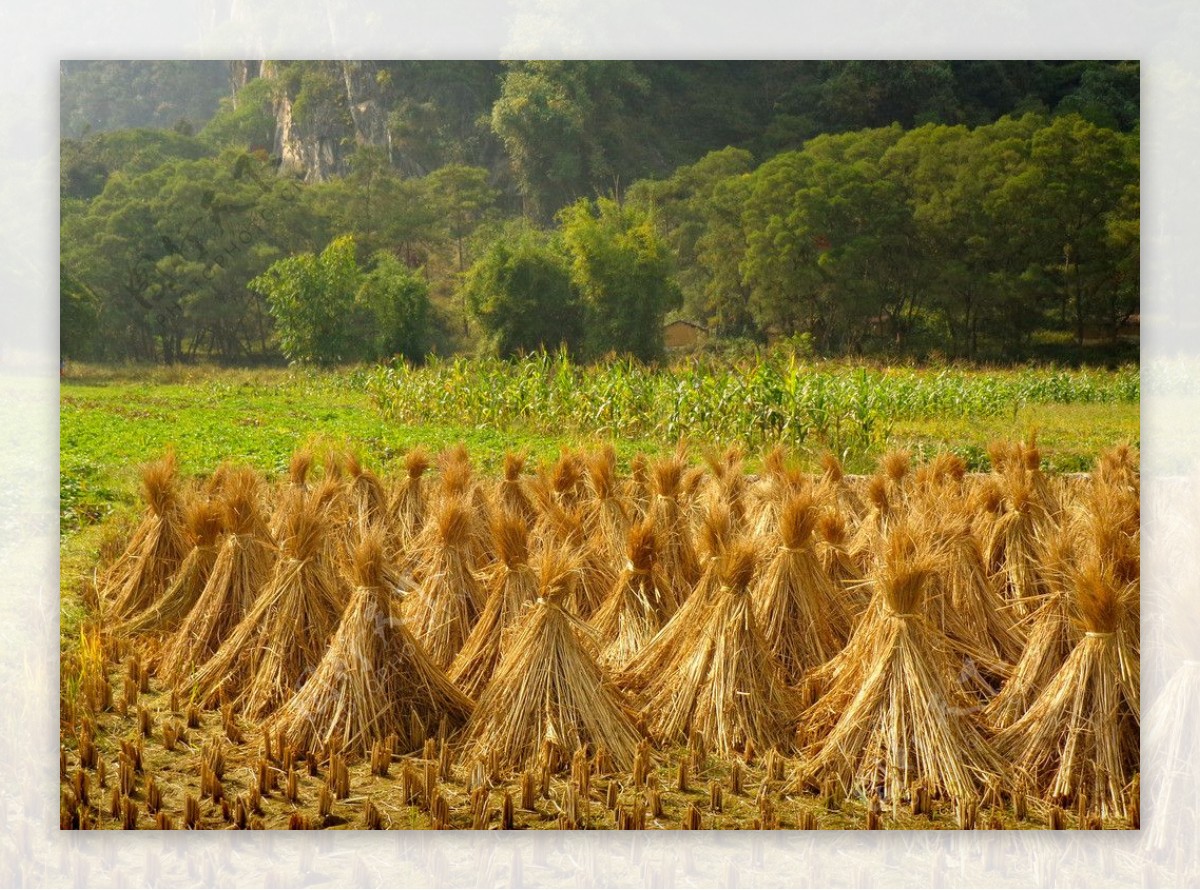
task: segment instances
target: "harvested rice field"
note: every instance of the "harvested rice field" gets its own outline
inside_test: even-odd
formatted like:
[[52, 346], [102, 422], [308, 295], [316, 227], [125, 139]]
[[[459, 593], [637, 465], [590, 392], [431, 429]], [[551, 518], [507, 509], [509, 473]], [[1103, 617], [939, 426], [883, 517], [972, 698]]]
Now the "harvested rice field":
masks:
[[1053, 471], [1034, 441], [993, 441], [983, 470], [946, 451], [921, 459], [898, 447], [881, 455], [870, 472], [850, 474], [833, 455], [807, 470], [782, 446], [756, 454], [682, 446], [623, 457], [610, 447], [563, 448], [539, 460], [514, 451], [485, 464], [466, 446], [411, 447], [380, 461], [367, 449], [299, 448], [278, 473], [231, 461], [183, 471], [173, 450], [138, 466], [140, 492], [133, 509], [90, 526], [63, 565], [77, 579], [76, 637], [63, 645], [60, 772], [62, 828], [701, 829], [1125, 829], [1139, 825], [1139, 476], [1137, 451], [1120, 446], [1105, 450], [1083, 474]]

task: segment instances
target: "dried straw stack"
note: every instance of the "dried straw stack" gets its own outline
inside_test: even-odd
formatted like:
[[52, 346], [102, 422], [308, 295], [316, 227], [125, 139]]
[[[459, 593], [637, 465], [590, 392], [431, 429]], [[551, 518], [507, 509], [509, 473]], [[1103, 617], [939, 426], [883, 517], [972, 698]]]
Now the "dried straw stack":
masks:
[[1139, 767], [1140, 688], [1138, 660], [1130, 641], [1129, 588], [1119, 588], [1111, 574], [1096, 562], [1076, 573], [1073, 580], [1072, 616], [1084, 634], [1066, 661], [1023, 716], [996, 737], [997, 747], [1034, 778], [1040, 791], [1057, 802], [1074, 802], [1082, 795], [1104, 815], [1126, 815], [1126, 787]]
[[664, 744], [685, 741], [693, 731], [701, 732], [717, 751], [728, 754], [744, 750], [749, 742], [758, 750], [791, 748], [791, 729], [801, 709], [796, 693], [787, 686], [781, 669], [758, 627], [749, 590], [755, 567], [754, 547], [745, 541], [731, 544], [723, 562], [721, 586], [707, 609], [689, 610], [688, 623], [669, 626], [618, 679], [624, 687], [635, 691], [644, 707], [651, 734]]
[[419, 587], [405, 602], [405, 619], [415, 635], [439, 667], [444, 669], [450, 665], [469, 635], [485, 603], [485, 597], [475, 575], [475, 553], [471, 538], [472, 518], [469, 507], [459, 500], [450, 499], [440, 508], [432, 525], [428, 526], [417, 547], [423, 559], [418, 567]]
[[600, 658], [603, 665], [618, 671], [643, 649], [677, 611], [679, 605], [658, 565], [657, 553], [658, 543], [653, 526], [648, 522], [641, 522], [628, 533], [628, 559], [604, 605], [593, 618], [592, 625], [606, 645]]
[[332, 641], [311, 676], [297, 694], [284, 705], [270, 723], [270, 730], [301, 751], [315, 751], [327, 747], [350, 756], [366, 756], [373, 744], [394, 735], [401, 750], [412, 751], [422, 746], [426, 734], [415, 735], [414, 713], [427, 732], [444, 720], [451, 732], [467, 723], [473, 703], [449, 681], [410, 633], [402, 620], [391, 612], [384, 587], [385, 563], [382, 534], [377, 528], [367, 533], [355, 550], [353, 565], [355, 588]]
[[195, 675], [195, 685], [205, 703], [213, 704], [223, 696], [239, 707], [248, 719], [263, 719], [288, 700], [318, 665], [337, 626], [346, 600], [329, 546], [330, 522], [327, 512], [331, 488], [341, 484], [328, 478], [293, 508], [283, 521], [279, 555], [269, 581], [246, 615], [212, 657]]
[[1078, 638], [1078, 631], [1069, 618], [1070, 579], [1077, 557], [1076, 546], [1070, 535], [1063, 529], [1052, 536], [1044, 549], [1044, 576], [1047, 594], [1035, 612], [1018, 625], [1018, 629], [1028, 628], [1026, 634], [1027, 641], [1009, 679], [983, 712], [992, 729], [1002, 729], [1020, 719], [1067, 659]]
[[753, 590], [756, 619], [768, 646], [778, 659], [789, 685], [797, 685], [808, 670], [834, 657], [843, 647], [849, 635], [851, 618], [844, 601], [820, 562], [812, 539], [819, 512], [810, 491], [803, 491], [785, 501], [779, 517], [779, 525], [770, 547], [764, 549], [772, 555]]
[[854, 531], [847, 546], [849, 553], [862, 574], [866, 575], [870, 570], [875, 557], [887, 536], [894, 516], [901, 515], [900, 505], [893, 502], [887, 477], [877, 474], [866, 479], [865, 493], [866, 513]]
[[684, 462], [678, 455], [660, 461], [653, 466], [653, 496], [648, 509], [648, 516], [659, 538], [659, 559], [662, 571], [676, 598], [681, 602], [687, 598], [699, 577], [699, 568], [696, 558], [688, 516], [680, 501]]
[[[690, 650], [694, 643], [695, 628], [703, 624], [722, 585], [723, 564], [728, 549], [733, 540], [731, 511], [723, 505], [715, 504], [709, 510], [702, 525], [698, 543], [698, 552], [702, 574], [691, 594], [651, 641], [626, 664], [617, 682], [626, 690], [643, 690], [652, 682], [661, 669], [661, 660], [664, 653]], [[642, 525], [652, 529], [649, 520], [644, 520]]]
[[870, 596], [866, 589], [861, 568], [851, 555], [849, 548], [849, 534], [846, 520], [843, 514], [835, 509], [823, 510], [817, 520], [817, 531], [819, 538], [816, 547], [822, 567], [839, 592], [852, 619], [856, 619], [868, 605]]
[[543, 554], [552, 551], [565, 551], [577, 566], [577, 576], [565, 605], [575, 616], [588, 620], [601, 608], [616, 582], [617, 574], [615, 567], [601, 547], [601, 542], [590, 533], [587, 504], [580, 504], [569, 509], [563, 507], [552, 497], [542, 501], [543, 511], [538, 528]]
[[120, 632], [129, 635], [167, 633], [178, 628], [200, 597], [213, 570], [219, 550], [219, 540], [223, 530], [222, 506], [215, 500], [197, 498], [185, 506], [185, 535], [190, 548], [162, 596], [144, 610], [121, 625]]
[[386, 529], [390, 520], [388, 499], [386, 490], [378, 476], [363, 466], [355, 454], [348, 454], [347, 465], [350, 476], [350, 486], [349, 490], [354, 528], [359, 536], [374, 527], [380, 526]]
[[872, 579], [876, 594], [843, 653], [838, 656], [829, 689], [802, 717], [800, 723], [811, 746], [792, 783], [793, 789], [819, 787], [833, 779], [845, 792], [868, 796], [878, 792], [895, 806], [920, 778], [931, 790], [967, 801], [986, 784], [1008, 774], [1006, 766], [969, 717], [972, 703], [954, 680], [956, 669], [949, 656], [947, 640], [921, 615], [924, 590], [937, 565], [932, 558], [920, 553], [911, 530], [899, 523], [888, 534], [885, 553]]
[[528, 528], [520, 516], [502, 512], [493, 521], [493, 534], [499, 562], [487, 575], [488, 598], [478, 620], [450, 668], [449, 676], [456, 686], [470, 698], [477, 699], [486, 687], [502, 657], [513, 629], [526, 609], [536, 601], [539, 587], [538, 577], [529, 563]]
[[999, 566], [1004, 584], [1003, 594], [1017, 615], [1027, 615], [1036, 610], [1046, 592], [1042, 572], [1044, 539], [1048, 533], [1050, 514], [1033, 481], [1022, 465], [1002, 475], [1001, 484], [1003, 493], [1002, 510], [992, 526], [985, 547], [990, 564]]
[[275, 558], [275, 548], [261, 508], [261, 481], [249, 467], [230, 470], [223, 485], [223, 525], [226, 533], [205, 586], [179, 628], [165, 645], [160, 657], [159, 672], [167, 683], [177, 685], [214, 654], [222, 642], [246, 615], [270, 577]]
[[586, 458], [586, 466], [591, 496], [591, 515], [588, 524], [593, 530], [593, 536], [597, 542], [597, 548], [610, 566], [619, 564], [625, 553], [626, 545], [632, 524], [629, 513], [620, 496], [620, 487], [616, 472], [616, 454], [610, 445]]
[[981, 698], [990, 699], [1007, 679], [1024, 651], [1026, 640], [988, 574], [980, 545], [972, 533], [969, 515], [942, 506], [943, 512], [926, 520], [936, 545], [946, 556], [944, 569], [933, 577], [925, 604], [925, 615], [948, 638], [956, 657], [963, 665], [962, 675]]
[[423, 483], [423, 478], [430, 465], [429, 453], [419, 446], [410, 450], [405, 456], [405, 475], [398, 486], [391, 505], [392, 523], [396, 536], [395, 547], [400, 552], [405, 552], [412, 547], [426, 521], [427, 497]]
[[132, 617], [161, 599], [188, 550], [184, 527], [183, 500], [179, 490], [176, 459], [173, 451], [168, 451], [160, 460], [147, 464], [142, 471], [141, 487], [146, 510], [126, 549], [101, 577], [97, 585], [101, 600], [110, 616], [118, 619]]
[[309, 491], [308, 476], [311, 470], [314, 458], [310, 448], [302, 448], [294, 452], [290, 460], [288, 473], [289, 485], [280, 493], [269, 521], [269, 530], [273, 538], [278, 538], [285, 520], [289, 513], [301, 504]]
[[784, 502], [809, 484], [805, 476], [797, 469], [788, 465], [788, 455], [782, 445], [776, 445], [764, 458], [763, 473], [748, 491], [749, 498], [748, 521], [751, 537], [760, 539], [769, 537], [776, 531]]
[[491, 756], [508, 769], [520, 768], [549, 748], [564, 765], [579, 747], [605, 748], [618, 768], [630, 769], [640, 737], [624, 699], [605, 676], [596, 659], [595, 645], [590, 629], [567, 612], [562, 604], [576, 571], [572, 563], [549, 554], [542, 561], [540, 597], [532, 608], [527, 609], [489, 686], [481, 696], [467, 729], [465, 743], [469, 756], [486, 762]]
[[507, 513], [520, 518], [528, 526], [532, 525], [537, 517], [537, 511], [526, 489], [525, 481], [522, 476], [527, 457], [522, 453], [507, 452], [503, 458], [503, 477], [497, 487], [495, 497], [496, 506], [501, 513]]

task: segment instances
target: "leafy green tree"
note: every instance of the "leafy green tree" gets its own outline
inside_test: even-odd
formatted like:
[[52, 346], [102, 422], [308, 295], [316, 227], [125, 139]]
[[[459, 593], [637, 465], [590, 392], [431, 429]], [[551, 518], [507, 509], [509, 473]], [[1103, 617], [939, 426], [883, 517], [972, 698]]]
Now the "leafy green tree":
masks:
[[673, 276], [673, 261], [668, 247], [656, 231], [653, 219], [647, 212], [603, 198], [593, 202], [582, 199], [560, 211], [562, 238], [571, 260], [571, 276], [585, 307], [585, 345], [587, 354], [595, 358], [611, 352], [627, 353], [645, 361], [657, 360], [664, 353], [662, 325], [667, 312], [681, 305], [681, 294]]
[[564, 346], [573, 352], [578, 350], [582, 339], [582, 308], [572, 285], [570, 265], [566, 257], [541, 234], [524, 226], [515, 231], [511, 227], [488, 247], [466, 275], [462, 289], [464, 302], [487, 333], [492, 347], [498, 354], [505, 357]]
[[745, 192], [733, 183], [743, 181], [753, 166], [752, 155], [743, 149], [728, 148], [710, 153], [694, 164], [679, 168], [665, 180], [641, 180], [629, 188], [628, 203], [651, 211], [678, 265], [676, 279], [682, 295], [684, 313], [692, 319], [710, 325], [718, 334], [735, 336], [749, 333], [753, 323], [747, 308], [748, 298], [737, 267], [745, 248], [740, 216]]
[[618, 159], [625, 153], [632, 135], [627, 116], [649, 85], [632, 63], [608, 61], [534, 61], [511, 63], [505, 73], [501, 94], [492, 108], [492, 128], [505, 147], [519, 189], [531, 214], [545, 221], [555, 210], [582, 196], [613, 191], [620, 186]]
[[248, 284], [250, 289], [263, 295], [267, 300], [282, 351], [291, 362], [329, 364], [351, 360], [361, 356], [364, 347], [358, 335], [363, 321], [356, 298], [360, 285], [360, 274], [355, 255], [356, 249], [352, 236], [343, 236], [334, 240], [318, 255], [306, 253], [279, 260]]
[[61, 232], [63, 260], [69, 271], [101, 300], [102, 347], [115, 357], [174, 362], [199, 353], [231, 359], [267, 349], [270, 321], [261, 298], [245, 285], [281, 256], [311, 247], [312, 222], [295, 184], [275, 176], [271, 166], [243, 152], [229, 151], [216, 158], [169, 162], [142, 174], [112, 173], [100, 195], [88, 202], [65, 201]]
[[60, 353], [63, 358], [80, 359], [93, 357], [93, 345], [96, 339], [99, 307], [97, 298], [81, 283], [72, 277], [66, 268], [60, 262]]
[[223, 97], [216, 113], [200, 131], [200, 138], [209, 144], [220, 147], [237, 147], [253, 151], [258, 150], [270, 152], [274, 145], [276, 122], [273, 107], [275, 96], [275, 85], [270, 79], [254, 78], [232, 96]]
[[904, 182], [885, 176], [880, 166], [884, 153], [901, 137], [902, 129], [897, 126], [815, 138], [801, 151], [778, 156], [756, 170], [745, 210], [746, 251], [742, 264], [743, 277], [750, 290], [751, 309], [762, 328], [775, 327], [783, 334], [811, 333], [818, 347], [825, 351], [860, 350], [871, 333], [884, 328], [890, 340], [900, 345], [913, 325], [920, 309], [920, 257]]
[[327, 234], [352, 233], [360, 249], [366, 256], [385, 249], [403, 257], [408, 264], [414, 266], [425, 264], [432, 249], [444, 240], [444, 223], [426, 182], [421, 179], [401, 179], [387, 161], [386, 152], [376, 147], [362, 146], [348, 159], [349, 175], [306, 186], [304, 194], [314, 214], [327, 221]]
[[215, 154], [203, 141], [170, 130], [129, 129], [90, 134], [79, 140], [62, 140], [60, 147], [60, 195], [64, 198], [92, 199], [102, 192], [109, 176], [118, 171], [131, 175], [147, 173], [174, 160], [195, 160]]
[[414, 363], [423, 360], [429, 349], [430, 305], [427, 282], [421, 273], [410, 269], [390, 253], [380, 252], [373, 257], [373, 269], [364, 276], [356, 297], [357, 305], [366, 311], [367, 323], [362, 336], [370, 345], [370, 357], [377, 360], [386, 360], [399, 355]]
[[1138, 137], [1095, 125], [1076, 114], [1058, 117], [1032, 135], [1031, 162], [1033, 175], [1025, 195], [1028, 226], [1044, 246], [1043, 280], [1031, 279], [1034, 287], [1053, 286], [1064, 322], [1069, 318], [1079, 345], [1083, 344], [1088, 325], [1096, 322], [1111, 326], [1112, 318], [1105, 318], [1105, 308], [1123, 302], [1115, 295], [1136, 293], [1128, 285], [1128, 258], [1112, 247], [1124, 240], [1129, 250], [1137, 247], [1128, 239], [1109, 240], [1137, 217], [1136, 186], [1139, 173]]
[[147, 127], [168, 128], [183, 118], [198, 128], [217, 110], [218, 101], [229, 85], [229, 63], [218, 61], [157, 60], [153, 61], [81, 61], [60, 62], [60, 122], [62, 135], [78, 137], [88, 132]]

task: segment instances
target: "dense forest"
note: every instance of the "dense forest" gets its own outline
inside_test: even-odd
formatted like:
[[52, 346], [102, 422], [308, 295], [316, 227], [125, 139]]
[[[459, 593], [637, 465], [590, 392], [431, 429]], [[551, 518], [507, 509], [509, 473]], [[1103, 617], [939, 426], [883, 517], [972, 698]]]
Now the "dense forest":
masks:
[[1139, 70], [1136, 62], [416, 62], [64, 62], [61, 73], [61, 337], [64, 356], [88, 360], [344, 362], [470, 350], [510, 354], [563, 345], [584, 361], [621, 351], [649, 361], [663, 357], [663, 321], [681, 317], [709, 330], [709, 349], [786, 339], [818, 354], [1012, 361], [1037, 356], [1111, 355], [1139, 306]]

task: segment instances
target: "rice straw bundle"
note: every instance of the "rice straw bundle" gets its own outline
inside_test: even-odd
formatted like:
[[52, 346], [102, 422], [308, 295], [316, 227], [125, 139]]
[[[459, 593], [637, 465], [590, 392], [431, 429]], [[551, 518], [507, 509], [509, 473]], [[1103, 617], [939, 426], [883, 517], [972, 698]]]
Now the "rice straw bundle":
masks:
[[539, 530], [543, 537], [543, 554], [552, 550], [566, 551], [577, 565], [577, 578], [564, 605], [577, 617], [587, 620], [602, 606], [616, 582], [617, 573], [608, 555], [601, 550], [599, 539], [591, 533], [587, 520], [586, 505], [581, 505], [570, 510], [564, 509], [552, 498], [545, 502]]
[[990, 530], [990, 537], [985, 543], [989, 564], [998, 566], [1003, 580], [1003, 595], [1018, 615], [1028, 615], [1039, 605], [1045, 592], [1045, 586], [1040, 567], [1042, 563], [1041, 539], [1048, 524], [1048, 514], [1029, 478], [1020, 472], [1008, 474], [1004, 481], [1006, 487], [1002, 512]]
[[911, 455], [909, 451], [902, 449], [895, 449], [884, 454], [879, 460], [879, 477], [886, 481], [889, 499], [894, 504], [899, 504], [907, 498], [912, 477], [910, 473], [911, 465]]
[[270, 577], [275, 558], [275, 548], [261, 508], [261, 481], [251, 469], [243, 467], [232, 472], [225, 484], [222, 511], [225, 534], [204, 588], [178, 629], [165, 645], [159, 659], [159, 673], [169, 685], [177, 685], [214, 654], [222, 642], [247, 613]]
[[688, 596], [699, 577], [699, 570], [694, 550], [688, 517], [680, 502], [680, 488], [685, 464], [678, 456], [659, 461], [653, 468], [654, 496], [647, 513], [658, 537], [660, 565], [676, 599], [681, 602]]
[[353, 564], [355, 589], [329, 646], [307, 682], [279, 711], [268, 729], [301, 751], [316, 751], [327, 746], [346, 754], [364, 756], [374, 743], [394, 735], [402, 751], [418, 750], [426, 738], [413, 736], [412, 714], [416, 714], [428, 731], [444, 720], [451, 731], [463, 726], [471, 714], [472, 704], [433, 662], [399, 617], [391, 612], [383, 585], [385, 563], [381, 531], [374, 529], [368, 532], [356, 549]]
[[721, 566], [729, 546], [734, 541], [734, 520], [733, 511], [723, 503], [716, 503], [709, 508], [702, 521], [697, 538], [697, 559], [701, 575], [688, 600], [697, 597], [707, 602], [720, 586], [720, 578]]
[[616, 472], [616, 454], [610, 445], [588, 457], [586, 465], [592, 498], [592, 516], [589, 524], [598, 540], [598, 548], [611, 565], [618, 564], [624, 555], [625, 547], [632, 525], [629, 513], [620, 497], [620, 488]]
[[461, 501], [467, 497], [471, 489], [473, 472], [465, 445], [460, 443], [441, 453], [438, 457], [440, 472], [438, 495], [439, 505], [452, 501]]
[[844, 468], [836, 455], [827, 451], [821, 458], [822, 474], [817, 486], [816, 497], [819, 502], [828, 504], [834, 509], [849, 516], [859, 516], [864, 508], [861, 499], [847, 483]]
[[589, 628], [566, 611], [562, 605], [576, 568], [551, 553], [542, 562], [540, 596], [533, 607], [526, 610], [493, 678], [480, 698], [464, 735], [468, 756], [485, 761], [494, 756], [502, 766], [517, 770], [542, 753], [545, 745], [556, 751], [560, 763], [568, 763], [572, 754], [581, 747], [604, 748], [619, 769], [630, 769], [640, 738], [624, 699], [606, 677], [597, 662], [594, 642]]
[[816, 548], [822, 567], [841, 594], [848, 613], [852, 619], [864, 610], [869, 600], [863, 581], [863, 572], [849, 552], [847, 523], [843, 515], [835, 509], [825, 509], [819, 515], [816, 526], [819, 537]]
[[285, 518], [291, 510], [296, 507], [296, 501], [304, 498], [308, 490], [308, 478], [313, 462], [313, 454], [309, 448], [302, 448], [294, 452], [290, 460], [288, 473], [289, 485], [280, 494], [269, 522], [269, 529], [272, 536], [277, 537]]
[[[759, 630], [749, 590], [755, 567], [754, 546], [745, 541], [731, 544], [722, 566], [722, 585], [708, 609], [691, 611], [688, 633], [661, 634], [619, 679], [633, 687], [640, 678], [649, 678], [642, 687], [640, 696], [652, 735], [664, 744], [686, 741], [692, 731], [702, 732], [714, 749], [727, 755], [744, 750], [749, 742], [759, 751], [791, 748], [792, 727], [801, 710], [798, 697], [786, 684], [781, 668]], [[652, 662], [658, 670], [646, 670]]]
[[750, 489], [749, 529], [751, 537], [762, 538], [771, 536], [778, 528], [779, 517], [784, 501], [810, 484], [805, 476], [796, 468], [789, 466], [787, 452], [782, 445], [776, 445], [764, 458], [764, 472]]
[[1119, 585], [1138, 584], [1140, 577], [1140, 505], [1138, 499], [1127, 487], [1108, 484], [1095, 480], [1071, 514], [1082, 555], [1107, 564]]
[[851, 555], [863, 573], [868, 571], [875, 554], [888, 533], [894, 513], [898, 513], [890, 492], [891, 487], [886, 477], [881, 475], [873, 475], [867, 479], [865, 492], [867, 508], [867, 512], [852, 536], [848, 548]]
[[946, 555], [945, 568], [933, 578], [926, 606], [926, 615], [949, 639], [957, 656], [964, 662], [964, 676], [979, 672], [979, 692], [989, 698], [1010, 673], [1024, 650], [1025, 640], [988, 574], [980, 546], [972, 534], [969, 516], [952, 512], [932, 521], [932, 534]]
[[188, 550], [185, 538], [183, 505], [178, 483], [175, 453], [169, 450], [162, 458], [146, 465], [142, 471], [142, 494], [146, 504], [146, 510], [126, 549], [101, 577], [97, 585], [101, 600], [110, 616], [117, 619], [131, 617], [160, 600]]
[[1139, 459], [1138, 452], [1127, 443], [1123, 443], [1101, 453], [1097, 459], [1094, 475], [1094, 480], [1099, 484], [1127, 490], [1131, 495], [1137, 496], [1140, 490]]
[[359, 535], [377, 525], [387, 523], [389, 518], [387, 493], [380, 479], [371, 471], [363, 466], [355, 455], [350, 454], [346, 460], [350, 476], [350, 495], [355, 523]]
[[413, 633], [429, 653], [435, 664], [444, 669], [450, 665], [470, 633], [485, 603], [485, 597], [475, 575], [476, 564], [471, 538], [472, 520], [469, 507], [452, 499], [443, 505], [423, 538], [426, 543], [421, 548], [422, 559], [419, 587], [405, 602], [405, 618]]
[[677, 611], [678, 603], [657, 564], [657, 542], [653, 526], [648, 522], [642, 522], [633, 528], [628, 535], [628, 559], [605, 603], [593, 618], [592, 624], [605, 645], [600, 661], [607, 667], [620, 669], [639, 653]]
[[768, 646], [778, 659], [789, 686], [797, 684], [808, 670], [830, 659], [842, 649], [849, 635], [851, 619], [842, 597], [823, 568], [816, 553], [813, 538], [818, 512], [811, 491], [790, 497], [783, 507], [777, 531], [766, 551], [772, 555], [752, 592], [756, 618]]
[[1068, 586], [1077, 555], [1073, 542], [1066, 532], [1060, 532], [1051, 538], [1045, 550], [1045, 574], [1047, 594], [1039, 607], [1022, 622], [1028, 627], [1026, 644], [1010, 678], [984, 711], [988, 724], [997, 729], [1009, 726], [1023, 716], [1036, 698], [1065, 662], [1077, 639], [1077, 632], [1070, 619]]
[[643, 453], [638, 453], [630, 460], [630, 476], [627, 482], [627, 499], [631, 506], [631, 522], [637, 522], [647, 514], [652, 497], [649, 464], [647, 457]]
[[947, 641], [921, 614], [925, 588], [937, 565], [932, 558], [922, 554], [909, 528], [899, 524], [889, 533], [883, 557], [872, 578], [876, 594], [832, 673], [833, 681], [825, 693], [800, 719], [811, 745], [791, 787], [819, 787], [832, 778], [845, 792], [868, 796], [876, 792], [895, 806], [919, 778], [932, 790], [960, 799], [972, 799], [984, 785], [1006, 775], [1006, 766], [968, 717], [972, 703], [955, 681], [956, 669], [948, 655]]
[[521, 518], [527, 526], [533, 524], [537, 516], [537, 511], [527, 492], [522, 475], [526, 459], [523, 453], [507, 452], [503, 462], [503, 478], [497, 487], [496, 502], [501, 513], [507, 513]]
[[693, 531], [701, 523], [707, 507], [707, 500], [704, 496], [705, 483], [707, 479], [707, 472], [701, 467], [694, 466], [686, 468], [681, 478], [679, 501], [687, 517], [689, 530]]
[[195, 499], [185, 507], [185, 533], [190, 549], [162, 596], [140, 613], [122, 624], [119, 631], [128, 635], [169, 632], [175, 630], [186, 617], [203, 592], [217, 558], [223, 526], [223, 519], [220, 503], [209, 499]]
[[[728, 548], [733, 541], [732, 520], [729, 509], [719, 503], [711, 508], [705, 518], [698, 540], [698, 552], [702, 574], [692, 592], [655, 637], [624, 666], [618, 682], [624, 689], [632, 691], [644, 690], [659, 672], [663, 653], [686, 649], [692, 645], [696, 626], [702, 625], [721, 586], [722, 566]], [[651, 529], [649, 522], [643, 521], [644, 528]]]
[[194, 682], [204, 702], [211, 704], [223, 696], [234, 703], [251, 720], [264, 718], [289, 699], [317, 666], [338, 623], [346, 601], [326, 540], [329, 533], [329, 517], [321, 508], [319, 487], [285, 517], [281, 532], [280, 553], [268, 582], [240, 623], [224, 641], [210, 660], [195, 673]]
[[391, 510], [398, 548], [401, 552], [405, 552], [412, 546], [425, 524], [427, 503], [426, 493], [423, 486], [423, 477], [430, 465], [430, 459], [427, 451], [419, 446], [408, 451], [405, 457], [405, 475], [399, 485], [392, 502]]
[[558, 460], [553, 464], [549, 471], [549, 479], [556, 502], [567, 510], [580, 506], [587, 494], [584, 479], [586, 470], [584, 458], [580, 453], [563, 449]]
[[1125, 789], [1138, 767], [1140, 712], [1138, 660], [1128, 639], [1126, 590], [1121, 590], [1098, 564], [1091, 564], [1075, 574], [1073, 581], [1072, 615], [1083, 635], [1064, 664], [1038, 696], [1024, 716], [997, 736], [997, 747], [1035, 779], [1041, 791], [1056, 802], [1074, 802], [1082, 793], [1104, 815], [1125, 815]]
[[737, 445], [729, 447], [723, 455], [718, 455], [712, 451], [705, 452], [704, 458], [711, 472], [711, 479], [703, 505], [707, 513], [712, 507], [719, 504], [727, 508], [732, 518], [740, 524], [745, 518], [748, 507], [748, 497], [749, 485], [743, 469], [744, 452]]
[[1018, 443], [1015, 447], [1015, 454], [1019, 456], [1018, 471], [1022, 471], [1036, 494], [1038, 500], [1048, 516], [1056, 518], [1061, 511], [1061, 505], [1052, 485], [1041, 469], [1041, 453], [1036, 443], [1036, 433], [1031, 433], [1029, 441]]
[[449, 677], [461, 691], [472, 699], [477, 699], [487, 685], [500, 661], [512, 629], [525, 609], [537, 599], [539, 579], [529, 564], [528, 529], [521, 516], [501, 512], [492, 525], [499, 562], [488, 575], [487, 586], [489, 591], [486, 602], [478, 620], [449, 670]]
[[949, 452], [939, 452], [932, 461], [918, 468], [913, 476], [913, 493], [915, 505], [922, 509], [939, 512], [948, 502], [958, 503], [964, 498], [966, 466], [961, 458]]
[[335, 448], [331, 448], [326, 451], [323, 461], [324, 479], [342, 483], [346, 481], [346, 474], [349, 455]]

